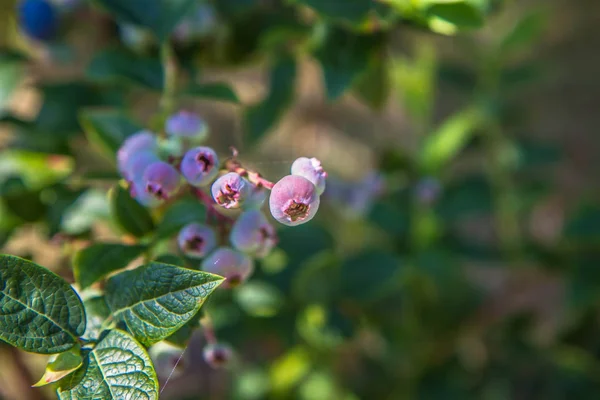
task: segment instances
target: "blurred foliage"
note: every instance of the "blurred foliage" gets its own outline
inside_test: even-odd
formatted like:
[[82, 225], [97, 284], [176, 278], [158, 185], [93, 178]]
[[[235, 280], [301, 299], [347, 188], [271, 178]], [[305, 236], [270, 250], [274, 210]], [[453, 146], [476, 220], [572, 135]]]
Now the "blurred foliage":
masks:
[[[130, 111], [144, 99], [157, 99], [165, 89], [164, 45], [173, 45], [179, 70], [178, 96], [184, 99], [222, 102], [237, 108], [242, 116], [245, 145], [252, 150], [276, 130], [295, 102], [301, 66], [309, 59], [320, 66], [326, 104], [353, 97], [375, 112], [401, 105], [417, 139], [414, 151], [391, 143], [376, 150], [382, 191], [355, 182], [336, 184], [332, 175], [319, 216], [312, 223], [293, 229], [281, 228], [278, 250], [262, 261], [251, 282], [231, 293], [215, 293], [205, 306], [219, 338], [233, 345], [241, 360], [229, 371], [211, 372], [231, 379], [231, 385], [217, 385], [176, 398], [289, 399], [592, 399], [600, 396], [600, 324], [597, 316], [600, 304], [600, 209], [594, 196], [564, 209], [564, 222], [550, 239], [541, 239], [527, 226], [540, 207], [561, 192], [552, 175], [567, 155], [561, 146], [523, 133], [521, 123], [529, 108], [519, 97], [520, 90], [544, 77], [546, 68], [527, 55], [539, 44], [545, 28], [542, 12], [518, 15], [508, 26], [494, 22], [503, 12], [503, 1], [488, 0], [96, 0], [82, 3], [62, 15], [65, 32], [48, 44], [15, 35], [14, 3], [0, 5], [7, 40], [0, 53], [0, 123], [8, 138], [0, 144], [0, 246], [31, 226], [68, 256], [58, 272], [76, 278], [82, 289], [132, 261], [151, 243], [157, 260], [178, 265], [190, 265], [165, 243], [180, 227], [205, 215], [204, 206], [187, 198], [154, 216], [138, 204], [119, 183], [113, 160], [120, 143], [143, 125]], [[498, 294], [491, 289], [499, 276], [519, 277], [533, 271], [534, 277], [558, 282], [556, 290], [538, 295], [543, 316], [515, 306], [518, 287]], [[90, 43], [92, 54], [77, 75], [56, 79], [39, 71], [68, 69], [59, 49], [70, 44], [67, 29], [85, 37], [94, 23], [104, 36], [102, 43]], [[259, 65], [265, 70], [266, 94], [249, 105], [231, 82], [202, 80], [205, 71], [251, 68]], [[215, 12], [208, 28], [183, 41], [171, 33], [199, 1]], [[25, 86], [40, 95], [40, 109], [28, 117], [18, 112], [13, 95]], [[97, 330], [108, 312], [103, 297], [85, 297], [89, 331]], [[199, 328], [198, 318], [167, 340], [184, 345]], [[443, 118], [437, 111], [439, 92], [453, 92], [457, 99]], [[455, 36], [452, 43], [460, 43], [453, 57], [447, 56], [437, 36]], [[103, 238], [97, 226], [110, 226], [125, 243], [117, 244]], [[97, 243], [71, 260], [75, 248], [91, 240]], [[459, 166], [473, 158], [477, 166], [465, 172]], [[543, 317], [557, 325], [544, 335]], [[492, 34], [476, 37], [474, 30], [490, 28]], [[131, 23], [136, 32], [124, 30]]]

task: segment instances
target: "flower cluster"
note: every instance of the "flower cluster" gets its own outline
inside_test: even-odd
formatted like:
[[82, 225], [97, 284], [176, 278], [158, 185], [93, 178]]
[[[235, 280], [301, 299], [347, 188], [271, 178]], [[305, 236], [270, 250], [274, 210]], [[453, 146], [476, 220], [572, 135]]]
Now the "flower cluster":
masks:
[[[208, 127], [199, 115], [186, 111], [179, 111], [165, 120], [163, 136], [147, 130], [138, 131], [124, 141], [117, 153], [117, 166], [121, 175], [128, 183], [131, 196], [144, 206], [154, 208], [175, 201], [187, 192], [191, 192], [207, 209], [206, 220], [190, 222], [179, 231], [176, 240], [179, 251], [190, 263], [196, 263], [202, 270], [225, 277], [222, 289], [232, 289], [245, 282], [253, 274], [255, 259], [266, 258], [278, 242], [276, 230], [262, 210], [267, 200], [272, 217], [281, 224], [293, 226], [308, 222], [314, 217], [319, 207], [320, 197], [325, 191], [327, 174], [318, 159], [302, 157], [295, 160], [291, 166], [290, 175], [285, 176], [275, 183], [268, 181], [257, 172], [246, 169], [237, 158], [237, 153], [222, 161], [214, 149], [203, 144], [208, 136]], [[217, 342], [211, 333], [209, 344], [204, 351], [204, 357], [207, 363], [216, 368], [225, 365], [232, 356], [230, 348]], [[159, 349], [155, 358], [168, 370], [173, 368], [173, 363], [179, 356], [175, 349]]]
[[[215, 150], [201, 144], [208, 137], [208, 127], [197, 114], [181, 110], [167, 119], [164, 128], [165, 137], [161, 138], [146, 129], [128, 137], [117, 152], [118, 171], [129, 184], [131, 196], [146, 207], [156, 207], [174, 200], [185, 191], [191, 191], [207, 208], [209, 217], [213, 217], [216, 223], [211, 225], [208, 221], [196, 221], [185, 226], [178, 234], [177, 243], [182, 254], [191, 259], [200, 259], [202, 270], [224, 276], [226, 280], [222, 287], [232, 288], [246, 281], [254, 269], [254, 260], [266, 257], [277, 243], [276, 230], [261, 210], [268, 197], [270, 212], [275, 220], [285, 225], [294, 226], [308, 222], [314, 217], [319, 207], [320, 197], [325, 189], [327, 175], [318, 159], [302, 157], [293, 162], [290, 175], [284, 177], [274, 184], [262, 177], [259, 173], [246, 169], [237, 159], [237, 154], [222, 162]], [[235, 219], [223, 214], [222, 210], [239, 210]]]

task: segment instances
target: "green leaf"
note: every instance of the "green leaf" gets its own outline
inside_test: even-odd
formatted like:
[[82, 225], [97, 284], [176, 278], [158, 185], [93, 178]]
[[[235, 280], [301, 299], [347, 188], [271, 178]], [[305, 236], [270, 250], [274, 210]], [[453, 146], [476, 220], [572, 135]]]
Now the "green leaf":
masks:
[[403, 200], [401, 204], [399, 200], [391, 201], [379, 201], [374, 204], [369, 214], [369, 220], [388, 234], [400, 238], [405, 238], [408, 236], [410, 224], [410, 206], [408, 202]]
[[366, 104], [374, 110], [380, 110], [384, 108], [387, 103], [391, 90], [391, 80], [386, 58], [379, 56], [373, 57], [366, 70], [358, 78], [354, 85], [354, 89], [357, 96]]
[[391, 74], [395, 92], [397, 93], [405, 106], [409, 116], [417, 125], [426, 126], [432, 118], [432, 111], [435, 101], [437, 80], [436, 79], [436, 72], [438, 65], [436, 49], [431, 43], [425, 41], [417, 46], [414, 52], [411, 56], [397, 56], [392, 59], [391, 68]]
[[73, 259], [74, 275], [81, 288], [85, 289], [112, 272], [124, 268], [131, 262], [141, 255], [145, 250], [147, 246], [137, 245], [132, 246], [116, 243], [96, 243], [88, 247], [77, 252]]
[[52, 383], [57, 382], [78, 369], [83, 363], [80, 345], [75, 345], [68, 351], [50, 356], [49, 361], [46, 367], [45, 372], [41, 379], [37, 383], [32, 386], [39, 387]]
[[162, 220], [158, 226], [156, 233], [157, 238], [162, 239], [170, 237], [175, 234], [186, 225], [193, 222], [203, 222], [206, 217], [206, 207], [195, 199], [186, 199], [177, 202], [170, 206], [164, 214]]
[[513, 28], [503, 39], [500, 46], [501, 51], [505, 53], [527, 48], [532, 45], [532, 42], [538, 38], [542, 30], [544, 22], [540, 14], [534, 13], [526, 16], [517, 21]]
[[573, 271], [568, 280], [567, 291], [567, 299], [570, 306], [576, 309], [580, 309], [597, 303], [600, 298], [600, 271], [598, 267], [600, 259], [598, 255], [588, 254], [580, 254], [575, 256], [572, 261], [573, 265]]
[[58, 396], [62, 400], [120, 400], [125, 399], [148, 400], [155, 400], [159, 397], [157, 377], [150, 358], [145, 349], [127, 333], [119, 330], [111, 330], [86, 355], [83, 367], [70, 377], [59, 382]]
[[454, 158], [459, 154], [473, 136], [476, 128], [480, 125], [482, 117], [478, 111], [473, 109], [467, 109], [454, 115], [443, 122], [441, 126], [426, 138], [420, 153], [420, 163], [423, 170], [428, 173], [434, 173], [443, 168]]
[[503, 68], [500, 74], [500, 82], [501, 88], [505, 91], [519, 89], [523, 85], [532, 83], [544, 76], [544, 66], [539, 63], [528, 63], [519, 65]]
[[523, 169], [533, 167], [550, 167], [563, 159], [563, 153], [561, 149], [558, 145], [551, 143], [546, 143], [529, 139], [523, 139], [518, 141], [519, 161], [519, 167]]
[[98, 220], [108, 220], [110, 217], [110, 211], [108, 199], [104, 190], [96, 189], [88, 189], [61, 213], [61, 229], [65, 232], [72, 235], [79, 235], [89, 231]]
[[446, 62], [441, 63], [437, 71], [439, 80], [455, 87], [460, 90], [468, 92], [473, 91], [477, 84], [477, 72], [470, 66], [450, 62], [446, 61]]
[[235, 298], [241, 309], [253, 317], [272, 317], [278, 313], [285, 303], [285, 298], [281, 292], [273, 285], [263, 282], [254, 280], [241, 286], [235, 293]]
[[567, 241], [581, 245], [597, 245], [600, 241], [600, 207], [596, 204], [583, 204], [570, 216], [568, 218], [564, 225], [563, 232], [564, 237]]
[[247, 131], [247, 139], [250, 144], [255, 144], [276, 125], [293, 101], [294, 95], [297, 67], [295, 60], [289, 57], [278, 60], [272, 68], [270, 72], [270, 90], [268, 96], [261, 102], [248, 108], [245, 115], [244, 120]]
[[41, 138], [49, 135], [63, 141], [82, 132], [78, 118], [80, 109], [85, 107], [118, 106], [123, 106], [123, 91], [104, 87], [87, 82], [69, 81], [56, 83], [44, 83], [40, 88], [44, 101], [35, 121], [35, 127], [41, 134]]
[[141, 130], [142, 126], [128, 117], [125, 113], [118, 110], [110, 109], [85, 109], [80, 114], [80, 121], [89, 141], [95, 144], [114, 160], [118, 149], [127, 137]]
[[7, 150], [0, 153], [0, 183], [10, 178], [19, 177], [23, 182], [26, 188], [33, 190], [41, 189], [59, 182], [67, 177], [73, 171], [74, 165], [73, 159], [70, 157], [55, 155], [51, 155], [19, 150]]
[[145, 208], [134, 199], [130, 195], [128, 191], [119, 185], [115, 185], [109, 193], [109, 199], [111, 214], [116, 224], [124, 231], [136, 237], [142, 237], [152, 232], [155, 228], [153, 219], [146, 208]]
[[16, 216], [27, 222], [35, 222], [45, 216], [46, 212], [46, 207], [41, 200], [39, 191], [28, 190], [25, 185], [22, 179], [18, 177], [12, 177], [0, 183], [0, 195], [4, 204], [8, 210]]
[[392, 289], [399, 287], [399, 282], [398, 275], [401, 271], [401, 261], [393, 254], [375, 250], [371, 250], [357, 255], [347, 260], [342, 264], [340, 272], [341, 281], [341, 292], [343, 296], [360, 302], [367, 302], [375, 300], [384, 296]]
[[0, 338], [10, 344], [30, 352], [45, 354], [52, 354], [67, 350], [77, 343], [77, 338], [85, 332], [85, 312], [80, 299], [71, 286], [60, 277], [52, 272], [32, 262], [14, 256], [0, 255]]
[[86, 74], [89, 79], [101, 82], [114, 82], [119, 83], [123, 81], [158, 91], [162, 90], [164, 82], [164, 73], [160, 61], [155, 58], [144, 57], [128, 52], [121, 50], [110, 49], [97, 53], [87, 68]]
[[[289, 293], [292, 289], [293, 283], [308, 261], [315, 257], [319, 257], [320, 253], [333, 248], [333, 239], [330, 233], [326, 230], [313, 224], [306, 224], [295, 227], [285, 228], [278, 232], [279, 238], [278, 248], [285, 253], [285, 258], [288, 262], [284, 269], [265, 278], [276, 287], [284, 293]], [[264, 259], [263, 261], [263, 267], [265, 267]]]
[[149, 346], [168, 337], [188, 322], [198, 311], [209, 295], [219, 286], [224, 279], [216, 275], [161, 263], [150, 263], [133, 270], [122, 272], [110, 278], [106, 286], [106, 299], [115, 319], [123, 321], [133, 335], [145, 345]]
[[[67, 184], [59, 184], [47, 189], [46, 189], [41, 197], [47, 208], [45, 219], [48, 226], [47, 237], [51, 238], [62, 230], [62, 224], [66, 214], [80, 198], [84, 195], [85, 191], [79, 188], [71, 189]], [[104, 194], [104, 200], [106, 197]]]
[[452, 25], [459, 29], [468, 29], [479, 28], [483, 26], [484, 20], [482, 12], [472, 1], [466, 0], [453, 0], [451, 1], [444, 1], [434, 4], [427, 8], [426, 12], [428, 16]]
[[201, 310], [195, 315], [184, 325], [176, 331], [171, 335], [164, 340], [179, 347], [184, 348], [188, 345], [191, 338], [195, 330], [200, 327], [200, 321], [203, 316], [202, 310]]
[[476, 175], [470, 175], [462, 178], [458, 181], [450, 185], [445, 189], [442, 197], [436, 206], [436, 211], [440, 218], [448, 222], [460, 221], [460, 219], [467, 216], [478, 215], [491, 212], [492, 208], [492, 190], [490, 184], [484, 176]]
[[115, 16], [118, 20], [149, 28], [162, 43], [167, 40], [176, 26], [186, 14], [190, 14], [197, 0], [155, 0], [151, 1], [143, 0], [95, 0]]
[[331, 102], [341, 96], [347, 89], [351, 87], [357, 77], [367, 69], [371, 57], [381, 42], [381, 38], [377, 36], [367, 35], [359, 35], [343, 29], [331, 27], [327, 33], [324, 42], [318, 50], [315, 55], [322, 65], [324, 82], [326, 89], [327, 97]]
[[191, 96], [203, 99], [214, 100], [239, 104], [240, 102], [235, 92], [230, 85], [225, 83], [215, 82], [214, 83], [194, 84], [191, 85], [186, 89], [185, 94]]

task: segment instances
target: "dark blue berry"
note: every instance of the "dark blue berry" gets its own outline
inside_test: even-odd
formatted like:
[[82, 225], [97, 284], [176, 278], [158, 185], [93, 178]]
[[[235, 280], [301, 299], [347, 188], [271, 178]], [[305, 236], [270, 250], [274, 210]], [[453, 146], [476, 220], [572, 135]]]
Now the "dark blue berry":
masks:
[[44, 41], [51, 40], [57, 32], [58, 28], [58, 16], [55, 8], [48, 0], [23, 0], [20, 4], [18, 9], [19, 17], [19, 23], [21, 28], [24, 33], [32, 38]]

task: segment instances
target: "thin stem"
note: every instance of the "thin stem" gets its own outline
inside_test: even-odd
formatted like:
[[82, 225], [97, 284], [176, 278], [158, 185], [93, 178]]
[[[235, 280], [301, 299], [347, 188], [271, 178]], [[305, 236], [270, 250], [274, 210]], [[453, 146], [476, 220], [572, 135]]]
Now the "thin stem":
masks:
[[273, 189], [274, 183], [262, 177], [259, 173], [254, 171], [248, 170], [242, 166], [240, 162], [235, 159], [235, 157], [225, 161], [224, 165], [224, 169], [230, 172], [234, 172], [247, 179], [252, 183], [258, 187], [263, 187], [269, 190]]

